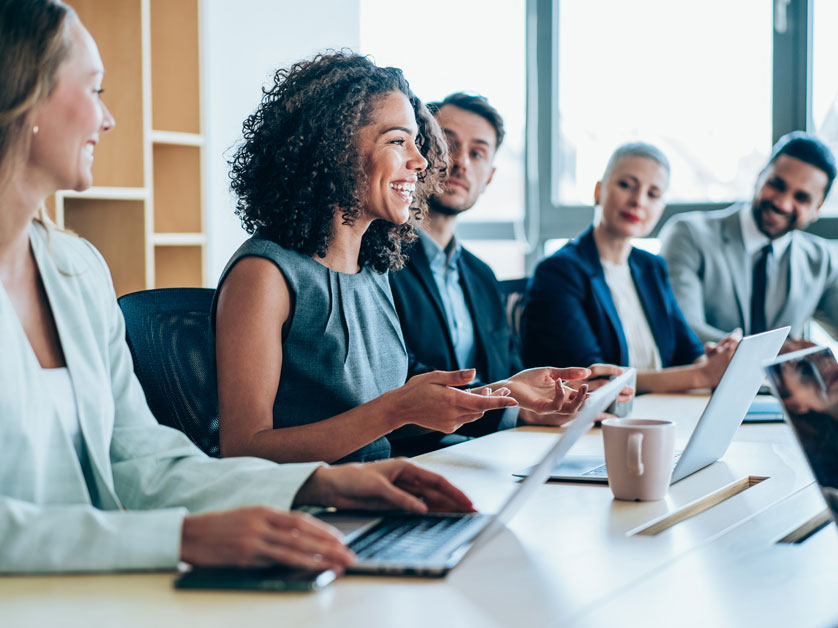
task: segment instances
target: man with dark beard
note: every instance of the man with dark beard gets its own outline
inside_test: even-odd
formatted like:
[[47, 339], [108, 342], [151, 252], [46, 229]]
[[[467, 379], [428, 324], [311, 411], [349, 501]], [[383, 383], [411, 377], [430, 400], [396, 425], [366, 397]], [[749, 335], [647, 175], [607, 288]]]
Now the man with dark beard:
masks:
[[561, 393], [562, 380], [578, 380], [573, 386], [580, 389], [582, 379], [597, 379], [584, 387], [593, 388], [621, 370], [612, 365], [595, 365], [590, 368], [538, 368], [524, 371], [508, 325], [496, 278], [489, 266], [465, 249], [454, 234], [458, 216], [472, 207], [491, 181], [495, 171], [493, 158], [504, 137], [503, 119], [484, 97], [455, 92], [440, 102], [428, 105], [442, 129], [448, 143], [450, 164], [443, 193], [430, 199], [428, 216], [421, 224], [420, 237], [409, 252], [410, 261], [405, 268], [390, 275], [394, 300], [399, 316], [408, 353], [410, 375], [445, 368], [475, 368], [477, 376], [470, 388], [506, 386], [519, 404], [513, 412], [493, 411], [451, 435], [400, 430], [390, 436], [393, 454], [412, 455], [520, 423], [559, 425], [573, 418], [573, 402], [561, 407], [558, 397], [574, 392]]
[[827, 146], [814, 136], [798, 131], [783, 136], [774, 147], [769, 161], [757, 180], [753, 201], [738, 203], [721, 211], [684, 213], [673, 218], [661, 233], [663, 245], [661, 253], [667, 262], [674, 292], [688, 323], [702, 341], [717, 341], [736, 327], [750, 334], [790, 324], [792, 329], [783, 351], [793, 350], [811, 344], [803, 340], [810, 320], [815, 319], [834, 337], [838, 328], [838, 253], [828, 240], [800, 231], [816, 220], [836, 174], [835, 159]]

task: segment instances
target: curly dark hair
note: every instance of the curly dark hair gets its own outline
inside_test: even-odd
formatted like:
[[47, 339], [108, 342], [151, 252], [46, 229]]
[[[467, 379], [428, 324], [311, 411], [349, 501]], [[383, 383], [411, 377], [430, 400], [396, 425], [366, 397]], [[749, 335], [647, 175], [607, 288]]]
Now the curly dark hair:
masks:
[[[414, 95], [399, 68], [378, 67], [366, 57], [347, 51], [322, 54], [277, 71], [272, 86], [263, 89], [263, 98], [258, 108], [243, 124], [243, 140], [230, 163], [231, 187], [238, 197], [236, 211], [246, 231], [275, 241], [282, 246], [310, 256], [324, 257], [332, 238], [332, 222], [335, 211], [340, 211], [344, 224], [352, 224], [364, 210], [367, 181], [357, 143], [360, 129], [369, 124], [377, 101], [396, 90], [407, 97], [414, 111], [418, 128], [417, 147], [429, 165], [419, 176], [411, 209], [416, 220], [422, 220], [427, 210], [427, 197], [441, 192], [440, 183], [447, 167], [446, 143], [435, 120], [423, 103]], [[401, 268], [405, 262], [403, 247], [417, 238], [416, 228], [411, 224], [396, 225], [383, 220], [374, 220], [362, 239], [359, 262], [381, 273]]]

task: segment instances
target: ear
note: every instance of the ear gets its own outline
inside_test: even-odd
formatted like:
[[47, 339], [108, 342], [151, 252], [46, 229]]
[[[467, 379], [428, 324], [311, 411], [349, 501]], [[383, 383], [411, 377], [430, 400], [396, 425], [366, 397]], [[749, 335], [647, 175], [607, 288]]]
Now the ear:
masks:
[[600, 203], [601, 191], [602, 181], [597, 181], [596, 186], [595, 184], [594, 197], [595, 205], [599, 207]]
[[493, 166], [491, 170], [490, 174], [485, 183], [484, 188], [490, 184], [492, 180], [496, 170], [496, 167]]

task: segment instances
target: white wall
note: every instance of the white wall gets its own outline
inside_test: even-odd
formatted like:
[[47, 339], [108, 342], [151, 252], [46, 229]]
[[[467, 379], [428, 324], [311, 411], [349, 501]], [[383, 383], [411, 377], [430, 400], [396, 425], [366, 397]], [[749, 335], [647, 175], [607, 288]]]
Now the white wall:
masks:
[[231, 148], [239, 141], [242, 122], [256, 107], [261, 97], [260, 89], [271, 77], [276, 69], [327, 48], [360, 48], [360, 0], [204, 0], [202, 22], [203, 123], [206, 140], [205, 156], [208, 273], [207, 284], [213, 287], [230, 256], [247, 236], [234, 213], [235, 202], [229, 186], [227, 161], [231, 155]]

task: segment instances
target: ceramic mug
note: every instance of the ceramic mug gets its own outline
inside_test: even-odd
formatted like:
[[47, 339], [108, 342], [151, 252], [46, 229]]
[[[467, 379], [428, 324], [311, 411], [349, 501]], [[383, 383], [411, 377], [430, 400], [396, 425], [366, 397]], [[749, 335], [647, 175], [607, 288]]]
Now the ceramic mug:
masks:
[[602, 426], [608, 481], [615, 498], [622, 500], [662, 500], [667, 492], [673, 469], [674, 455], [675, 425], [672, 421], [645, 419], [608, 419], [603, 421]]

